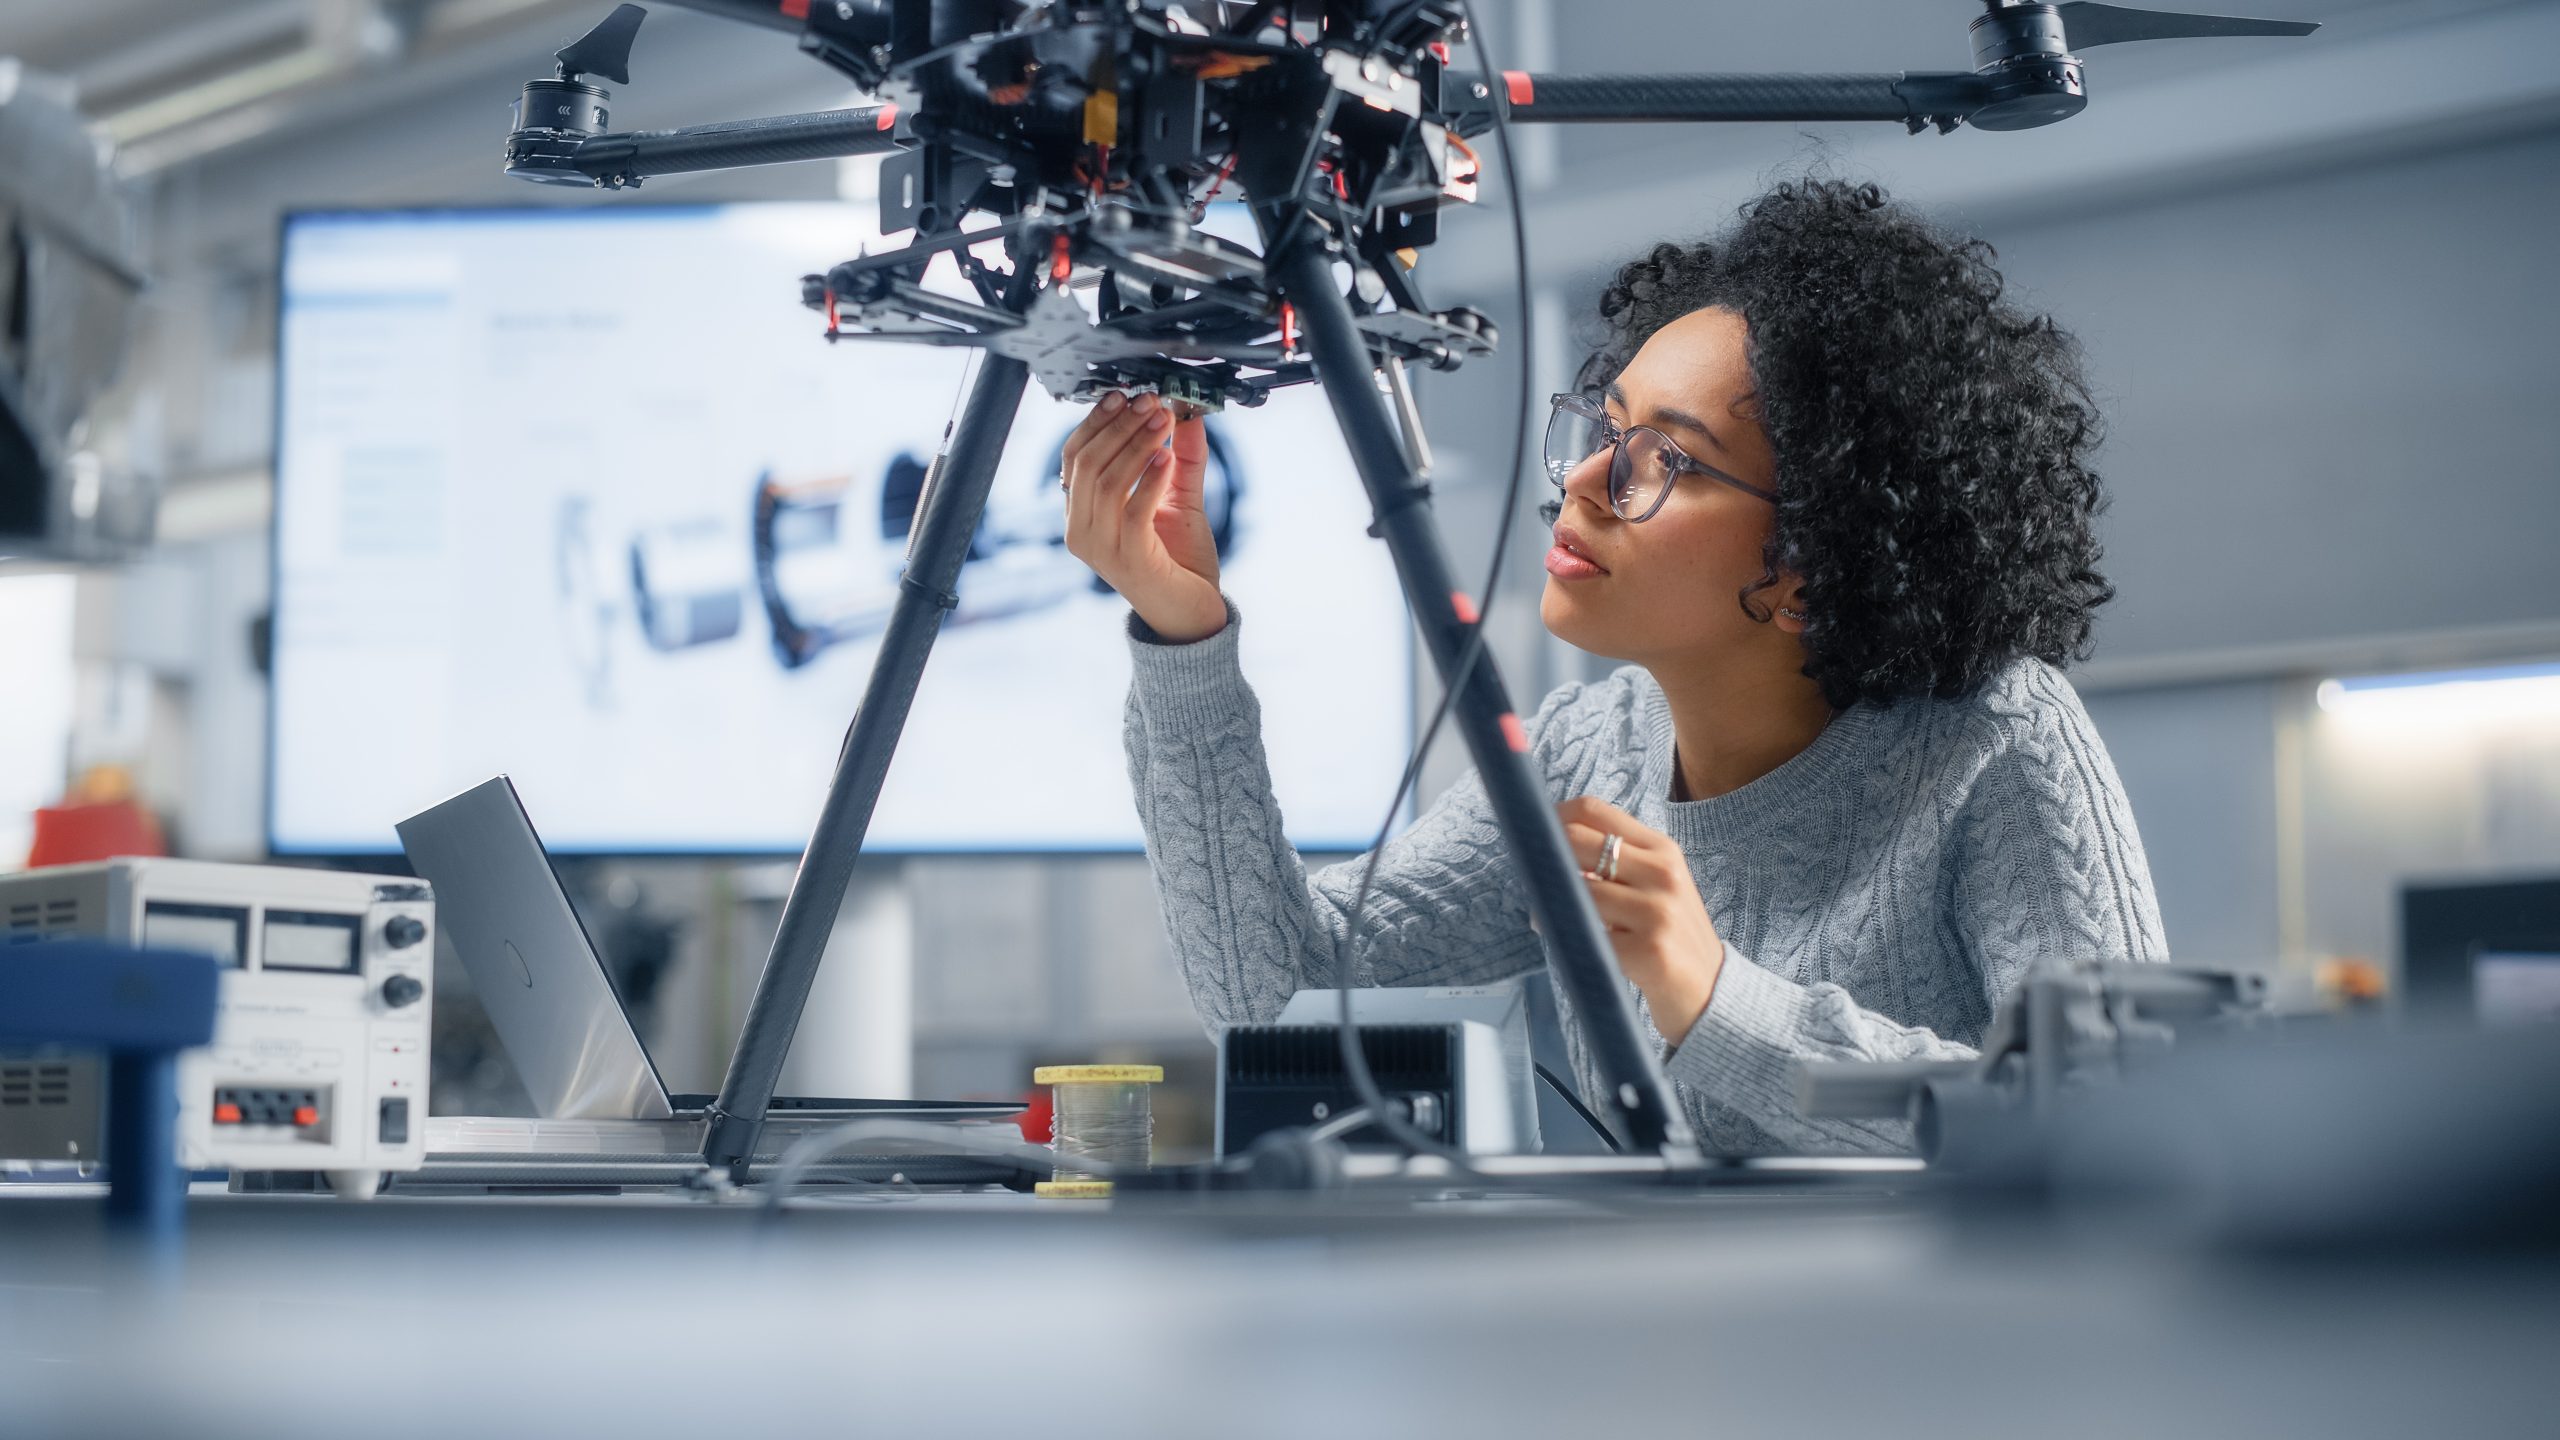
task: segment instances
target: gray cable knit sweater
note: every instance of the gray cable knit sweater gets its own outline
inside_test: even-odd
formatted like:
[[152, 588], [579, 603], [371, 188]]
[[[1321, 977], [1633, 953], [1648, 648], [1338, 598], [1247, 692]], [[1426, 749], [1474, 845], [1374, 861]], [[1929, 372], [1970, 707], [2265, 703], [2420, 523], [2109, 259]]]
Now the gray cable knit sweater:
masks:
[[[1851, 707], [1797, 757], [1739, 791], [1704, 801], [1672, 803], [1673, 732], [1660, 688], [1638, 667], [1552, 693], [1529, 724], [1533, 758], [1555, 799], [1596, 794], [1678, 841], [1728, 953], [1706, 1014], [1673, 1048], [1635, 997], [1640, 1021], [1708, 1149], [1734, 1153], [1907, 1150], [1907, 1124], [1803, 1119], [1793, 1109], [1793, 1065], [1800, 1059], [1900, 1060], [1969, 1057], [2002, 993], [2040, 956], [2162, 961], [2166, 947], [2143, 851], [2115, 770], [2076, 694], [2052, 666], [2021, 660], [1968, 699]], [[1135, 669], [1125, 728], [1128, 762], [1168, 932], [1195, 1006], [1211, 1026], [1269, 1022], [1298, 988], [1331, 984], [1360, 867], [1346, 862], [1310, 876], [1285, 837], [1260, 738], [1259, 707], [1238, 666], [1239, 618], [1196, 645], [1161, 645], [1132, 617]], [[1357, 973], [1367, 983], [1408, 986], [1486, 984], [1537, 968], [1543, 951], [1481, 785], [1472, 770], [1385, 850], [1359, 929]], [[1567, 1009], [1563, 1027], [1585, 1096], [1602, 1090], [1580, 1030]]]

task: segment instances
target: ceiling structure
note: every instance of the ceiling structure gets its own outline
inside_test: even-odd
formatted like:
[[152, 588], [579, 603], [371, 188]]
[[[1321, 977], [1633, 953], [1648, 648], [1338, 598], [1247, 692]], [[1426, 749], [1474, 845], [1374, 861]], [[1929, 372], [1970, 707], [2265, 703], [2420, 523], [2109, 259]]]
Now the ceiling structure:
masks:
[[[148, 174], [241, 147], [286, 141], [346, 114], [352, 97], [374, 110], [425, 100], [537, 60], [608, 7], [604, 0], [83, 0], [78, 5], [17, 0], [0, 8], [0, 52], [74, 79], [86, 109], [123, 148], [127, 170]], [[1571, 72], [1719, 70], [1882, 70], [1963, 68], [1973, 0], [1792, 0], [1783, 4], [1702, 4], [1695, 0], [1479, 0], [1503, 65]], [[2323, 20], [2330, 40], [2492, 8], [2513, 0], [2240, 0], [2229, 8], [2277, 18]], [[2091, 77], [2097, 93], [2173, 73], [2265, 63], [2288, 42], [2190, 43], [2110, 49]], [[1682, 142], [1659, 131], [1593, 126], [1553, 141], [1558, 160], [1575, 168], [1631, 168]], [[653, 26], [718, 24], [689, 14], [661, 13]], [[783, 46], [771, 45], [777, 59], [817, 71]], [[736, 94], [754, 95], [759, 77], [741, 75]]]
[[16, 4], [0, 12], [0, 52], [70, 79], [101, 132], [117, 143], [123, 169], [138, 176], [180, 167], [228, 149], [290, 138], [330, 112], [337, 97], [370, 93], [375, 104], [391, 104], [518, 50], [561, 28], [575, 28], [580, 0], [87, 0], [79, 5]]

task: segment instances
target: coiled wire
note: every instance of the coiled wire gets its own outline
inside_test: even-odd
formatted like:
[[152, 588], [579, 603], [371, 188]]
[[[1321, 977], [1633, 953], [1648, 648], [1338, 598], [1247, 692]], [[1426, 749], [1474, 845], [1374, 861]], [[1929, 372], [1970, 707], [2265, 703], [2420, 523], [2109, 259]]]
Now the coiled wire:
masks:
[[1052, 1087], [1052, 1150], [1056, 1157], [1057, 1180], [1064, 1182], [1089, 1181], [1148, 1167], [1152, 1157], [1153, 1125], [1151, 1091], [1162, 1079], [1162, 1067], [1134, 1065], [1043, 1066], [1034, 1071], [1034, 1082]]

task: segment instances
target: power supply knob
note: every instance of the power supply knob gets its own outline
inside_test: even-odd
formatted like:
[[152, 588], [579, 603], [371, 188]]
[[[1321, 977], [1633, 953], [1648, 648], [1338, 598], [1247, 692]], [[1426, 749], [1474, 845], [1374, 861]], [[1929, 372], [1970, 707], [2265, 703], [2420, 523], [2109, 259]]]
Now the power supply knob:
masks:
[[413, 916], [402, 915], [391, 918], [384, 926], [384, 940], [394, 949], [408, 948], [423, 940], [427, 933], [425, 924]]
[[415, 977], [404, 974], [395, 974], [386, 979], [380, 989], [385, 1004], [396, 1009], [417, 1002], [424, 994], [424, 985]]

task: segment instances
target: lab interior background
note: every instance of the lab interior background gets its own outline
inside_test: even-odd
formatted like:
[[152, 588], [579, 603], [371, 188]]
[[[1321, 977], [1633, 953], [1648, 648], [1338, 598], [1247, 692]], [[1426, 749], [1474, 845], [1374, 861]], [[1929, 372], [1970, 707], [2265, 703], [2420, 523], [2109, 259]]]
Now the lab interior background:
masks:
[[[1440, 513], [1462, 571], [1478, 571], [1502, 522], [1514, 528], [1492, 618], [1497, 656], [1520, 700], [1605, 670], [1539, 628], [1536, 493], [1501, 515], [1524, 349], [1536, 398], [1564, 386], [1605, 273], [1641, 245], [1702, 234], [1768, 180], [1808, 168], [1869, 179], [1994, 243], [2014, 289], [2079, 335], [2109, 420], [2105, 570], [2118, 588], [2090, 661], [2072, 671], [2130, 792], [2179, 960], [2302, 975], [2332, 956], [2398, 962], [2397, 899], [2404, 883], [2560, 874], [2560, 681], [2418, 688], [2377, 706], [2324, 681], [2560, 663], [2559, 279], [2550, 260], [2560, 215], [2560, 2], [2515, 0], [2251, 0], [2246, 12], [2327, 22], [2311, 42], [2135, 46], [2100, 52], [2085, 115], [2031, 134], [1904, 135], [1888, 127], [1546, 127], [1514, 137], [1530, 227], [1532, 328], [1522, 325], [1499, 182], [1425, 259], [1425, 293], [1492, 313], [1506, 335], [1503, 357], [1427, 383]], [[263, 859], [279, 217], [293, 208], [631, 204], [505, 180], [497, 157], [515, 87], [607, 8], [600, 0], [6, 0], [0, 52], [73, 77], [143, 193], [153, 284], [121, 384], [90, 439], [165, 480], [160, 543], [143, 564], [94, 571], [0, 570], [0, 868], [24, 856], [31, 812], [98, 764], [125, 766], [182, 855]], [[804, 1093], [1013, 1095], [1039, 1062], [1161, 1059], [1176, 1083], [1159, 1107], [1170, 1139], [1204, 1132], [1210, 1050], [1174, 972], [1139, 855], [924, 856], [865, 860], [784, 1081]], [[1559, 71], [1951, 69], [1963, 65], [1968, 0], [1800, 0], [1785, 7], [1658, 0], [1477, 0], [1501, 65]], [[788, 861], [625, 859], [565, 865], [673, 1090], [715, 1090], [790, 878]], [[650, 128], [853, 102], [831, 74], [773, 35], [662, 7], [644, 30], [615, 122]], [[845, 161], [649, 182], [644, 202], [869, 199], [874, 163]], [[505, 1111], [512, 1099], [502, 1059], [438, 1074], [437, 1110]], [[440, 1062], [471, 1017], [451, 957], [439, 969]], [[1338, 697], [1426, 715], [1434, 692], [1421, 676], [1412, 695]], [[1424, 774], [1426, 799], [1463, 766], [1451, 740]], [[806, 354], [773, 354], [772, 366], [824, 364], [812, 326]]]

